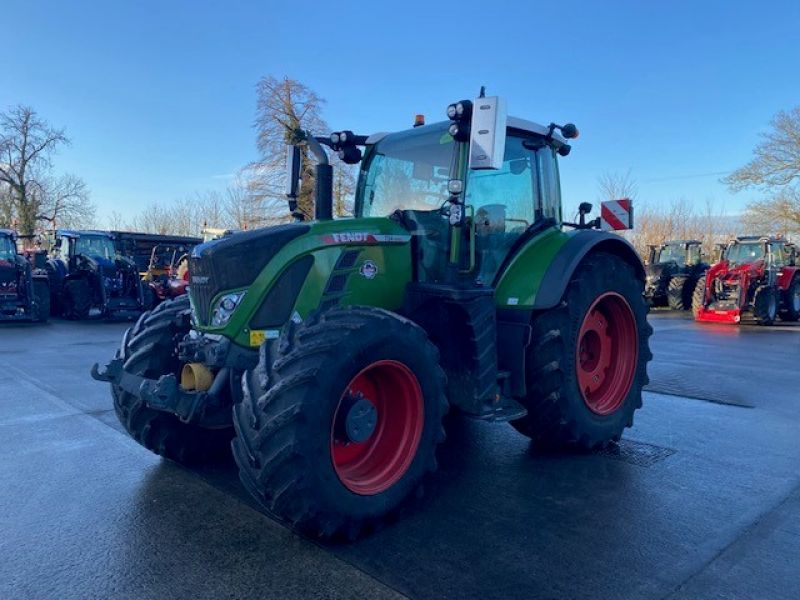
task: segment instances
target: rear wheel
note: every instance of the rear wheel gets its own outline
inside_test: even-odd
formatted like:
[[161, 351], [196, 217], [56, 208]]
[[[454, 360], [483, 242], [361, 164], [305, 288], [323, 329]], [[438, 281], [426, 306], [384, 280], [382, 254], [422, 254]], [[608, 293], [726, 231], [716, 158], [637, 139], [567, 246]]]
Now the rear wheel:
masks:
[[692, 311], [695, 318], [697, 318], [701, 310], [704, 306], [706, 287], [706, 276], [702, 275], [697, 281], [694, 287], [692, 298]]
[[[233, 428], [210, 429], [184, 423], [171, 414], [149, 408], [137, 397], [112, 384], [112, 395], [117, 416], [128, 433], [143, 446], [157, 454], [184, 464], [198, 464], [229, 454], [230, 442], [233, 435]], [[164, 303], [151, 312], [144, 313], [126, 336], [125, 346], [121, 350], [125, 357], [124, 369], [130, 373], [150, 378], [157, 378], [170, 372], [178, 375], [182, 366], [175, 353], [176, 344], [189, 330], [189, 298]]]
[[265, 508], [301, 530], [319, 537], [345, 536], [351, 538], [387, 517], [419, 488], [425, 474], [436, 469], [435, 450], [444, 437], [441, 421], [447, 409], [444, 390], [445, 376], [439, 365], [438, 351], [420, 327], [396, 314], [377, 308], [355, 307], [331, 310], [310, 319], [285, 335], [273, 352], [263, 345], [258, 366], [243, 377], [243, 400], [233, 408], [237, 436], [232, 447], [244, 486]]
[[32, 319], [36, 322], [46, 322], [50, 314], [50, 289], [47, 280], [40, 280], [34, 279], [32, 283], [33, 288]]
[[585, 260], [575, 273], [559, 305], [536, 316], [533, 322], [533, 341], [528, 351], [527, 362], [528, 393], [523, 403], [529, 411], [527, 416], [511, 423], [517, 430], [545, 446], [575, 445], [590, 449], [619, 439], [624, 429], [633, 424], [633, 413], [642, 405], [642, 388], [648, 381], [646, 367], [652, 356], [648, 345], [652, 330], [646, 319], [647, 307], [642, 295], [641, 283], [630, 265], [614, 255], [598, 252]]
[[682, 311], [687, 309], [691, 306], [694, 289], [695, 280], [688, 277], [675, 276], [671, 278], [668, 287], [667, 294], [668, 302], [670, 309], [677, 311]]
[[772, 325], [777, 317], [778, 307], [778, 298], [775, 287], [763, 285], [755, 290], [753, 298], [753, 314], [758, 325]]
[[783, 293], [783, 300], [779, 314], [781, 320], [792, 322], [800, 319], [800, 277], [796, 276], [793, 281]]
[[67, 281], [63, 288], [62, 303], [63, 314], [66, 318], [74, 320], [81, 320], [86, 319], [89, 315], [91, 307], [91, 293], [87, 279], [81, 278]]

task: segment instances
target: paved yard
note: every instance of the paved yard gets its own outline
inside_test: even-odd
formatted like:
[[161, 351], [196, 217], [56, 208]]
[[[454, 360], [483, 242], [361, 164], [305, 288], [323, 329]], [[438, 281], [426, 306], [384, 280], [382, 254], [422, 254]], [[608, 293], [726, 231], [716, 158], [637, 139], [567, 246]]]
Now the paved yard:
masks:
[[231, 460], [191, 471], [152, 455], [119, 431], [107, 387], [89, 379], [89, 366], [112, 355], [126, 324], [53, 322], [43, 326], [2, 325], [0, 335], [0, 599], [119, 597], [123, 598], [460, 597], [509, 598], [796, 598], [800, 583], [800, 389], [800, 326], [765, 328], [697, 325], [683, 315], [655, 312], [650, 391], [634, 425], [617, 450], [589, 455], [539, 455], [509, 426], [451, 418], [438, 472], [424, 498], [399, 522], [351, 545], [322, 545], [302, 539], [256, 510], [240, 486]]

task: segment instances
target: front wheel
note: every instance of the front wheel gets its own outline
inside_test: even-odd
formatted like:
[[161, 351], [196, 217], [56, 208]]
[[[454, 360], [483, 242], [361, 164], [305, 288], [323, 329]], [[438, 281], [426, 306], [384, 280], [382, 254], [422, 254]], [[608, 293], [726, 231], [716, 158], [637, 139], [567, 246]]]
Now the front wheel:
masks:
[[670, 309], [676, 311], [683, 311], [689, 308], [691, 305], [695, 281], [688, 277], [683, 277], [678, 276], [671, 278], [669, 283], [667, 292], [668, 302]]
[[63, 315], [67, 318], [73, 320], [82, 320], [88, 318], [91, 308], [91, 292], [88, 281], [82, 278], [67, 281], [63, 289], [63, 298], [62, 305]]
[[800, 317], [800, 277], [795, 276], [794, 280], [784, 292], [783, 302], [779, 314], [781, 320], [789, 322], [797, 321]]
[[[130, 436], [143, 446], [154, 453], [183, 464], [199, 464], [229, 455], [230, 441], [234, 432], [230, 426], [212, 429], [182, 422], [174, 415], [148, 407], [137, 397], [114, 384], [111, 385], [115, 411], [121, 423]], [[170, 372], [178, 376], [182, 366], [175, 353], [176, 344], [189, 332], [189, 301], [183, 298], [161, 304], [153, 311], [144, 313], [125, 336], [126, 344], [120, 351], [125, 360], [124, 370], [132, 374], [155, 379]]]
[[692, 312], [695, 319], [699, 316], [701, 310], [704, 308], [706, 291], [706, 275], [702, 275], [697, 281], [694, 288], [692, 296]]
[[534, 317], [532, 339], [527, 356], [527, 395], [523, 402], [529, 415], [511, 423], [517, 430], [547, 447], [570, 445], [591, 449], [619, 439], [624, 429], [633, 425], [633, 413], [642, 406], [642, 387], [648, 383], [646, 367], [652, 356], [648, 345], [652, 329], [647, 321], [647, 307], [642, 295], [642, 285], [631, 265], [614, 255], [598, 252], [584, 260], [575, 273], [559, 305]]
[[778, 308], [778, 299], [776, 290], [773, 286], [762, 285], [755, 290], [753, 300], [753, 314], [758, 325], [768, 326], [773, 324], [777, 316]]
[[354, 539], [363, 529], [382, 521], [418, 489], [425, 474], [436, 469], [435, 451], [444, 436], [442, 419], [447, 409], [444, 388], [445, 381], [437, 350], [420, 327], [410, 321], [385, 310], [363, 306], [330, 310], [314, 317], [284, 335], [274, 352], [263, 346], [257, 368], [244, 374], [242, 401], [233, 408], [237, 436], [232, 446], [243, 484], [265, 508], [304, 532], [320, 537], [346, 536]]
[[36, 322], [43, 322], [47, 321], [50, 315], [50, 288], [47, 280], [34, 279], [32, 285], [33, 290], [32, 309], [32, 319]]

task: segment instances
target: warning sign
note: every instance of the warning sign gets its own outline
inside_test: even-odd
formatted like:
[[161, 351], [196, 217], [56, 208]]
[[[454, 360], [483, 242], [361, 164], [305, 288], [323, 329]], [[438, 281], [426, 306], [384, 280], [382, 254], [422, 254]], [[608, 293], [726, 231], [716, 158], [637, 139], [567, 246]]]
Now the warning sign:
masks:
[[617, 231], [633, 229], [633, 218], [632, 203], [630, 199], [625, 198], [623, 199], [613, 200], [601, 202], [601, 229], [605, 231]]

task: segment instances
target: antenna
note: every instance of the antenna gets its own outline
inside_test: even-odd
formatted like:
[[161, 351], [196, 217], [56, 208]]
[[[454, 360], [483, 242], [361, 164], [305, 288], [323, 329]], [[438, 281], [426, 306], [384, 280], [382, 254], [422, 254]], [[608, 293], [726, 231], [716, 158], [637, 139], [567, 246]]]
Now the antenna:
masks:
[[485, 86], [481, 86], [479, 96], [479, 98], [484, 98], [485, 96]]

